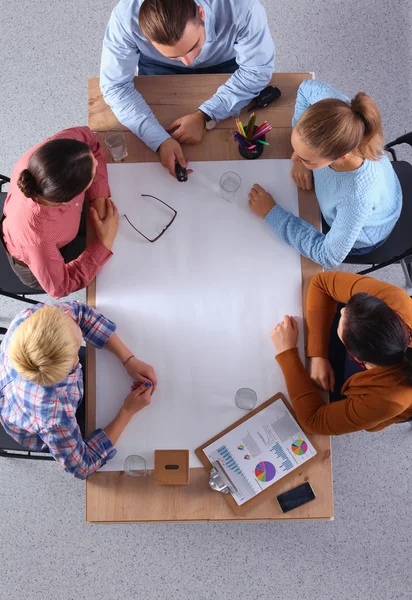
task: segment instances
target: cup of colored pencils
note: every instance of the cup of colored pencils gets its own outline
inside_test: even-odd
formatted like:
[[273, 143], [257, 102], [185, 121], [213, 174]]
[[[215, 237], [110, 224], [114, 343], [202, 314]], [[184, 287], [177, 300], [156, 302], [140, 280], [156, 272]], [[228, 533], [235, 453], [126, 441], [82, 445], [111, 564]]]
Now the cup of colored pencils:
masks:
[[236, 119], [237, 132], [233, 132], [233, 137], [238, 143], [239, 154], [246, 159], [257, 159], [262, 153], [265, 145], [270, 145], [266, 141], [266, 134], [272, 129], [272, 125], [266, 121], [258, 127], [256, 124], [256, 115], [252, 113], [245, 128], [240, 120], [241, 119]]

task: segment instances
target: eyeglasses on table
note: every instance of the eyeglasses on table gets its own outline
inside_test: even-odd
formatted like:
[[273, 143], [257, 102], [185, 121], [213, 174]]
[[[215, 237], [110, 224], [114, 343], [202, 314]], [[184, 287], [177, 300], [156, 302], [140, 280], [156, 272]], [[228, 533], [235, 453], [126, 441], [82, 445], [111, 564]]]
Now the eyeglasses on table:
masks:
[[156, 197], [152, 195], [145, 194], [141, 194], [142, 197], [153, 198], [167, 207], [174, 213], [172, 218], [170, 222], [166, 226], [159, 235], [152, 239], [148, 237], [134, 226], [126, 214], [124, 215], [127, 221], [131, 226], [134, 230], [151, 243], [153, 243], [159, 239], [167, 230], [171, 226], [177, 215], [177, 211], [172, 207], [163, 201]]

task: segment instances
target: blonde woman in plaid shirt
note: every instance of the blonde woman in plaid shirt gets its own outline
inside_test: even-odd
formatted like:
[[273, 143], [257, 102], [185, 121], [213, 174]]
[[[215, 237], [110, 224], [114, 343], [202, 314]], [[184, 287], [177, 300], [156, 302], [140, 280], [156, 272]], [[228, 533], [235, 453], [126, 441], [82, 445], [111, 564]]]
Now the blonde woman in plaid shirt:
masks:
[[[3, 341], [0, 351], [0, 420], [6, 432], [25, 448], [34, 451], [49, 450], [53, 456], [66, 470], [77, 478], [84, 479], [102, 466], [116, 454], [115, 444], [134, 414], [150, 404], [152, 392], [156, 389], [157, 381], [153, 368], [135, 357], [115, 333], [116, 326], [92, 307], [76, 302], [62, 302], [52, 305], [36, 305], [19, 313], [12, 323]], [[98, 348], [105, 348], [114, 353], [123, 364], [127, 373], [134, 381], [131, 386], [131, 391], [122, 404], [115, 419], [103, 429], [98, 429], [84, 439], [76, 417], [76, 412], [83, 401], [83, 367], [79, 355], [83, 340]]]

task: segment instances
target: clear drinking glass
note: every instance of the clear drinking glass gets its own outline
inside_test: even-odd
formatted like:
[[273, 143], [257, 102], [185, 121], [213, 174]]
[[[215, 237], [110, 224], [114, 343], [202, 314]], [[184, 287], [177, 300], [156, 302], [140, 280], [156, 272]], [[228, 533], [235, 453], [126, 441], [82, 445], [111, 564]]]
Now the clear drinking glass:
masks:
[[237, 174], [233, 172], [229, 171], [224, 173], [221, 177], [219, 182], [220, 188], [220, 193], [223, 198], [228, 201], [232, 202], [236, 199], [236, 195], [240, 187], [242, 182], [241, 177]]
[[108, 147], [113, 157], [114, 161], [119, 161], [123, 159], [128, 156], [126, 141], [124, 133], [120, 131], [114, 132], [109, 132], [105, 134], [104, 138], [106, 146]]
[[236, 393], [235, 398], [235, 402], [237, 407], [243, 410], [252, 410], [255, 406], [257, 402], [257, 395], [255, 391], [251, 389], [247, 388], [240, 388]]
[[134, 477], [139, 477], [146, 476], [147, 474], [146, 462], [144, 458], [138, 455], [131, 455], [126, 458], [124, 466], [124, 470], [125, 474]]

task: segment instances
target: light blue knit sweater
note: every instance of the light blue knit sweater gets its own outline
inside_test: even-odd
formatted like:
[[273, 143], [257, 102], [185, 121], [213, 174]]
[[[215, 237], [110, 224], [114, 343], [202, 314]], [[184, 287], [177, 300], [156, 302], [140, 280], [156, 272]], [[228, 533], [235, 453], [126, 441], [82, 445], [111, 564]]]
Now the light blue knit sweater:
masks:
[[[307, 257], [327, 268], [337, 267], [343, 261], [353, 248], [363, 248], [371, 246], [385, 239], [393, 228], [400, 214], [402, 206], [402, 193], [399, 181], [387, 157], [383, 156], [379, 161], [365, 160], [362, 166], [354, 171], [340, 173], [328, 167], [313, 170], [315, 191], [323, 217], [331, 229], [325, 236], [307, 222], [286, 211], [277, 205], [268, 213], [265, 220], [283, 240]], [[336, 98], [349, 102], [349, 99], [327, 84], [314, 80], [306, 80], [299, 87], [296, 101], [292, 127], [309, 106], [325, 98]]]

